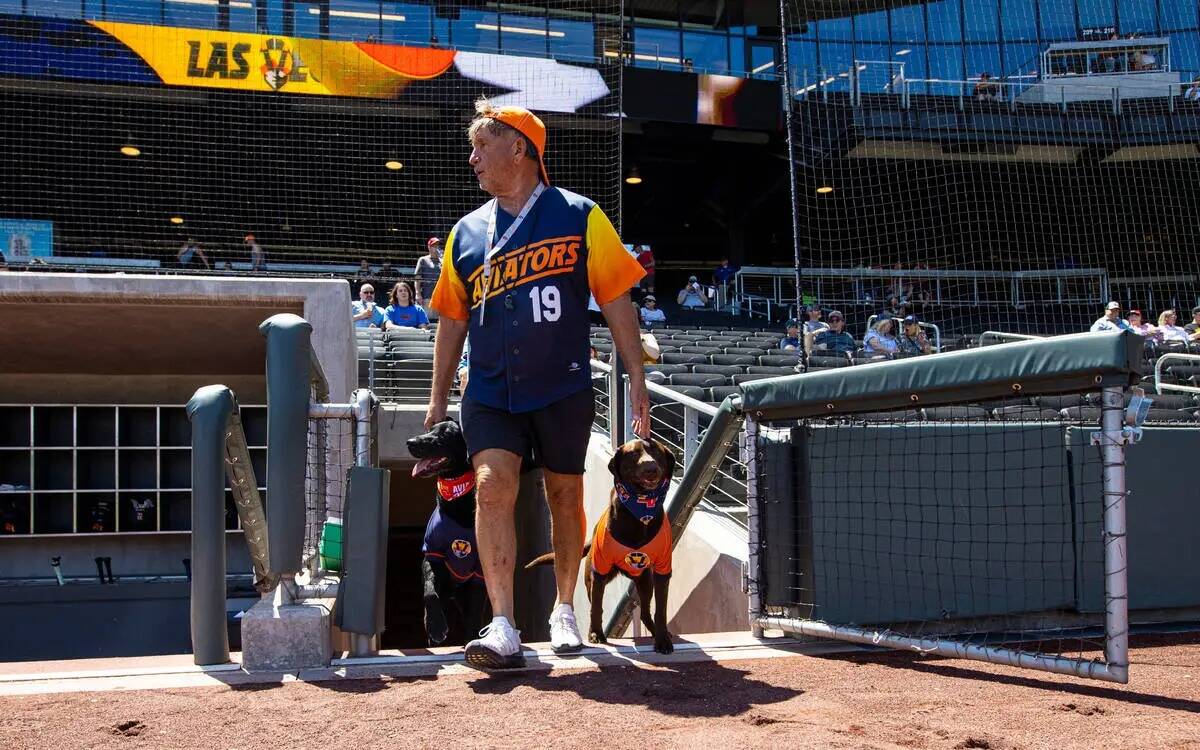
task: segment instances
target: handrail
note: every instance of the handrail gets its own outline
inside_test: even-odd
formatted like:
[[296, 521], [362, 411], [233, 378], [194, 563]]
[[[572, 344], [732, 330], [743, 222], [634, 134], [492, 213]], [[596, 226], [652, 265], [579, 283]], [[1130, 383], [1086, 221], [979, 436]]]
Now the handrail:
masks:
[[1200, 355], [1195, 354], [1167, 352], [1159, 356], [1154, 366], [1154, 379], [1156, 392], [1163, 393], [1163, 388], [1174, 391], [1189, 393], [1200, 394], [1200, 387], [1166, 383], [1162, 382], [1162, 373], [1164, 362], [1170, 359], [1194, 363], [1200, 367]]

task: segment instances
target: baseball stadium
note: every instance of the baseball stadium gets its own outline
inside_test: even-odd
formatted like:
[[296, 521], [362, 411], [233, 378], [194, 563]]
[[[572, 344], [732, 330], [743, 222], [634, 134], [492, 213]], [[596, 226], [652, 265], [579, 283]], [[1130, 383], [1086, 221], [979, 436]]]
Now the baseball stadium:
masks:
[[1186, 0], [0, 0], [0, 748], [590, 747], [619, 740], [652, 747], [875, 748], [1200, 748], [1200, 493], [1188, 466], [1200, 442], [1200, 1]]

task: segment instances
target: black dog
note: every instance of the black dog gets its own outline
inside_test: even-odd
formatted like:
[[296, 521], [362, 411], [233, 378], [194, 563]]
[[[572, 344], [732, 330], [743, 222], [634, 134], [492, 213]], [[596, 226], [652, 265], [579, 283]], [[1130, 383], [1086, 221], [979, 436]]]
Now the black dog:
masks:
[[[639, 595], [641, 620], [654, 637], [654, 650], [666, 654], [673, 653], [673, 644], [667, 626], [666, 610], [671, 570], [672, 541], [670, 523], [664, 512], [664, 500], [676, 463], [674, 454], [659, 441], [634, 439], [619, 447], [608, 466], [615, 478], [608, 511], [595, 525], [592, 539], [584, 546], [583, 553], [588, 562], [585, 573], [585, 582], [591, 606], [588, 639], [593, 643], [606, 643], [602, 621], [604, 588], [619, 572], [634, 581]], [[526, 569], [555, 560], [553, 552], [540, 556], [526, 565]], [[655, 608], [651, 617], [651, 594]]]
[[450, 419], [434, 425], [432, 430], [407, 441], [408, 451], [418, 461], [411, 476], [420, 478], [437, 477], [437, 505], [427, 524], [423, 547], [422, 575], [424, 583], [424, 621], [429, 645], [462, 644], [480, 630], [491, 617], [489, 604], [478, 553], [475, 532], [475, 477], [459, 425]]

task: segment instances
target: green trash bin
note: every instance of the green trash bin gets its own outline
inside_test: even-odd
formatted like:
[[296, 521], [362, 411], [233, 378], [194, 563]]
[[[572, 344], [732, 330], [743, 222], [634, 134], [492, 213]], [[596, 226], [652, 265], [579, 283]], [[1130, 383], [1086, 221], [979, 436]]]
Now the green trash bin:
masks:
[[343, 561], [343, 527], [341, 518], [331, 516], [324, 522], [319, 548], [322, 569], [331, 572], [341, 572]]

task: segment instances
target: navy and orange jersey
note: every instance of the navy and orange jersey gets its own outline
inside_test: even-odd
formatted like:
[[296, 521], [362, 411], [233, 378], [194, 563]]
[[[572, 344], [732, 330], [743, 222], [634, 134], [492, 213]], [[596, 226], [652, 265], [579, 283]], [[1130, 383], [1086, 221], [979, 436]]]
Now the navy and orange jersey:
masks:
[[[568, 191], [550, 187], [543, 192], [511, 239], [492, 257], [490, 276], [485, 276], [486, 237], [491, 201], [459, 221], [447, 238], [440, 277], [431, 299], [431, 306], [448, 319], [469, 320], [470, 368], [466, 397], [485, 405], [515, 413], [534, 411], [590, 387], [588, 293], [602, 306], [624, 294], [645, 275], [635, 256], [625, 249], [610, 220], [593, 201]], [[498, 208], [494, 240], [503, 234], [515, 218]]]
[[455, 579], [461, 582], [474, 581], [483, 582], [484, 578], [478, 552], [475, 532], [474, 528], [465, 528], [447, 515], [442, 514], [440, 508], [435, 508], [427, 524], [423, 544], [423, 552], [426, 557], [441, 560]]
[[614, 566], [631, 576], [636, 577], [649, 568], [659, 575], [669, 575], [672, 569], [671, 564], [673, 543], [669, 519], [664, 519], [662, 525], [650, 542], [637, 549], [628, 547], [614, 538], [608, 529], [609, 514], [605, 511], [595, 526], [590, 553], [593, 570], [600, 575], [608, 575]]

